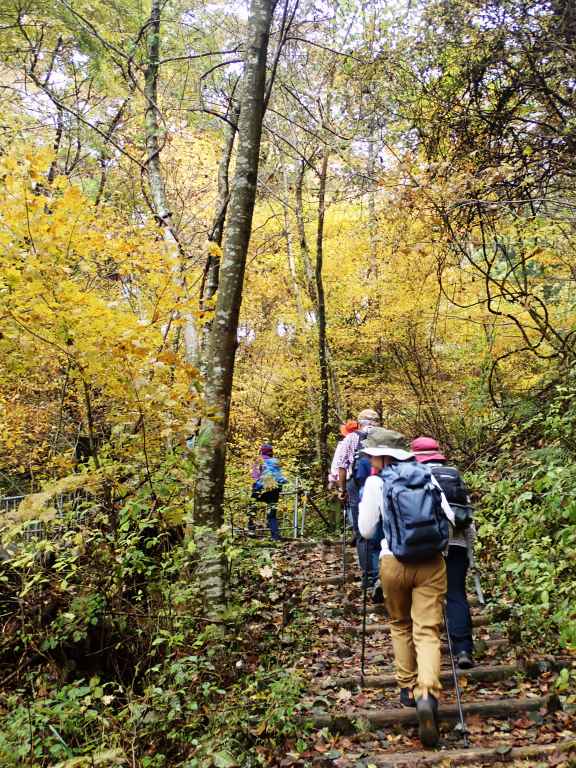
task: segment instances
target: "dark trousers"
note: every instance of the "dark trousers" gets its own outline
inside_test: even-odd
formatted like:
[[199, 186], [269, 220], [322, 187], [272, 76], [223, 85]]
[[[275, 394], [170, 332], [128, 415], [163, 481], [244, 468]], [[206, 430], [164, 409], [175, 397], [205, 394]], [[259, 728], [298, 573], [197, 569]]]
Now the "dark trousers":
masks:
[[277, 506], [280, 494], [280, 489], [274, 489], [272, 490], [259, 492], [253, 491], [252, 496], [253, 501], [250, 506], [248, 516], [249, 516], [248, 527], [249, 530], [254, 529], [254, 521], [255, 507], [254, 502], [258, 502], [266, 504], [267, 512], [267, 523], [272, 539], [276, 540], [280, 539], [280, 534], [277, 516]]
[[280, 539], [280, 534], [278, 521], [277, 516], [277, 507], [274, 503], [267, 506], [267, 523], [270, 530], [272, 540], [276, 540]]
[[365, 539], [361, 537], [358, 528], [359, 506], [359, 495], [355, 485], [354, 481], [348, 481], [347, 487], [348, 499], [348, 510], [350, 518], [350, 522], [356, 538], [356, 545], [359, 564], [362, 571], [367, 580], [368, 586], [372, 586], [379, 578], [379, 562], [381, 547], [381, 539]]
[[460, 546], [450, 546], [446, 557], [447, 575], [447, 621], [454, 653], [457, 654], [464, 651], [472, 655], [473, 651], [472, 624], [471, 615], [466, 593], [466, 579], [469, 565], [467, 549]]

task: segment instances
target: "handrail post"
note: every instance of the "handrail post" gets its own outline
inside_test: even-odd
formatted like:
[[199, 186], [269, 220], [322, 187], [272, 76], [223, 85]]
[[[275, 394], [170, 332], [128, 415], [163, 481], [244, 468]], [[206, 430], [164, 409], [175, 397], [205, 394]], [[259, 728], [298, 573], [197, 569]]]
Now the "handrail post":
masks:
[[296, 477], [295, 486], [294, 510], [293, 515], [293, 537], [294, 539], [298, 538], [299, 520], [298, 518], [299, 514], [298, 504], [299, 492], [299, 477]]

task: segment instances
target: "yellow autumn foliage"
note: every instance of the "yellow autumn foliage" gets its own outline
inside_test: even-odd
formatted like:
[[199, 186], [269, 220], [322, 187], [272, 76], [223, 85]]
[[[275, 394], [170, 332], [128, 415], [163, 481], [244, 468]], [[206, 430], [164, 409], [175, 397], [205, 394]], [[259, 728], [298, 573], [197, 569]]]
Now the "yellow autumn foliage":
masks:
[[[142, 447], [141, 422], [148, 424], [148, 451], [153, 452], [185, 437], [184, 426], [193, 413], [197, 373], [171, 346], [166, 333], [171, 324], [178, 325], [183, 290], [175, 278], [179, 266], [173, 249], [167, 248], [154, 224], [135, 224], [110, 207], [94, 205], [72, 182], [59, 176], [50, 187], [42, 180], [53, 156], [47, 149], [36, 152], [21, 144], [0, 160], [0, 173], [5, 181], [0, 193], [0, 301], [2, 370], [0, 434], [4, 436], [1, 451], [3, 465], [16, 471], [31, 470], [63, 452], [72, 457], [71, 434], [88, 435], [91, 429], [114, 436], [117, 445], [130, 452], [129, 445]], [[39, 444], [26, 438], [36, 432]]]

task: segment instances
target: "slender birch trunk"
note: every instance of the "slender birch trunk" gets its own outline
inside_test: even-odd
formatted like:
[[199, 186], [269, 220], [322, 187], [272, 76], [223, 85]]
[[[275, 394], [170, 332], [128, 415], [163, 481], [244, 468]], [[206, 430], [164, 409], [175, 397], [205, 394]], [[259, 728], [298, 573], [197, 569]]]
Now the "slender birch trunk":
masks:
[[368, 197], [368, 223], [370, 250], [370, 256], [368, 276], [378, 279], [378, 250], [377, 246], [378, 230], [378, 224], [376, 212], [376, 198], [374, 184], [374, 177], [376, 165], [376, 152], [377, 148], [375, 139], [376, 131], [372, 131], [369, 144], [368, 151], [367, 172], [369, 188]]
[[[287, 259], [297, 315], [297, 328], [301, 336], [301, 343], [306, 345], [307, 335], [310, 329], [306, 321], [306, 313], [304, 292], [298, 272], [297, 261], [290, 217], [290, 208], [289, 204], [290, 194], [287, 169], [280, 154], [279, 159], [282, 169], [284, 199], [283, 204], [283, 212]], [[313, 383], [313, 376], [309, 369], [308, 357], [304, 355], [301, 363], [306, 366], [306, 388], [309, 412], [314, 413], [316, 409], [316, 395]]]
[[[313, 267], [305, 229], [305, 223], [303, 199], [303, 187], [306, 165], [303, 161], [298, 170], [295, 183], [295, 213], [299, 238], [300, 252], [304, 273], [306, 290], [314, 308], [317, 323], [319, 320], [319, 305], [315, 271]], [[343, 418], [344, 411], [337, 377], [329, 345], [326, 338], [326, 362], [333, 395], [333, 406], [339, 420]], [[322, 465], [322, 448], [321, 429], [317, 429], [316, 438], [319, 465]], [[322, 222], [322, 238], [323, 236], [323, 220]]]
[[306, 164], [302, 161], [296, 178], [295, 189], [295, 210], [298, 230], [300, 249], [300, 253], [303, 265], [307, 292], [315, 308], [317, 298], [315, 289], [314, 274], [305, 228], [305, 224], [303, 198], [303, 187], [306, 168]]
[[301, 324], [303, 329], [305, 328], [305, 313], [301, 285], [299, 280], [293, 241], [289, 210], [289, 191], [288, 172], [281, 156], [278, 157], [281, 164], [282, 172], [284, 200], [283, 201], [283, 211], [284, 229], [286, 244], [286, 250], [288, 266], [297, 313], [298, 319]]
[[[147, 41], [148, 49], [148, 61], [144, 74], [144, 96], [146, 100], [146, 107], [144, 120], [147, 157], [145, 163], [152, 205], [156, 218], [162, 229], [164, 239], [168, 247], [180, 256], [180, 264], [176, 278], [180, 287], [186, 292], [185, 265], [182, 250], [177, 231], [174, 225], [167, 197], [165, 183], [161, 166], [162, 145], [160, 140], [161, 130], [161, 117], [158, 101], [158, 83], [160, 63], [161, 9], [161, 0], [152, 0], [151, 10], [148, 25]], [[183, 332], [186, 360], [193, 364], [197, 364], [199, 356], [199, 342], [195, 319], [190, 315], [185, 315]]]

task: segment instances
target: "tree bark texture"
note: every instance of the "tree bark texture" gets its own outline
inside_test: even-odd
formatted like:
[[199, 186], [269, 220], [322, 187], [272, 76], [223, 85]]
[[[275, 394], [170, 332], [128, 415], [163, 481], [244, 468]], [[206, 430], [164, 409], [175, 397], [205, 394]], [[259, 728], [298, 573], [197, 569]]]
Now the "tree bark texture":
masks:
[[[236, 102], [231, 111], [230, 122], [227, 126], [226, 138], [218, 170], [217, 198], [212, 226], [208, 239], [209, 244], [213, 243], [220, 249], [222, 244], [224, 229], [230, 196], [229, 181], [229, 171], [240, 112], [240, 103]], [[202, 285], [200, 305], [202, 310], [206, 309], [206, 305], [216, 294], [219, 284], [220, 256], [213, 253], [208, 253], [204, 278]], [[201, 346], [204, 358], [208, 346], [212, 322], [210, 321], [203, 325]]]
[[220, 525], [223, 520], [223, 502], [225, 471], [226, 437], [229, 415], [237, 341], [237, 333], [246, 261], [255, 202], [265, 94], [267, 53], [273, 5], [272, 0], [252, 0], [248, 24], [248, 35], [238, 131], [238, 145], [236, 167], [230, 202], [219, 277], [219, 285], [214, 318], [209, 340], [205, 381], [205, 402], [208, 414], [203, 420], [198, 441], [197, 458], [197, 476], [194, 524]]
[[318, 211], [316, 248], [315, 281], [317, 300], [318, 352], [320, 383], [320, 411], [319, 444], [320, 470], [323, 484], [327, 485], [329, 464], [328, 459], [328, 426], [329, 404], [329, 378], [326, 327], [326, 312], [323, 279], [323, 248], [326, 186], [329, 154], [327, 149], [322, 160], [319, 183]]

